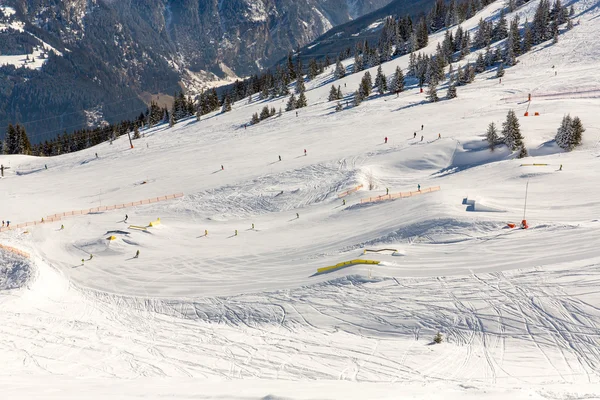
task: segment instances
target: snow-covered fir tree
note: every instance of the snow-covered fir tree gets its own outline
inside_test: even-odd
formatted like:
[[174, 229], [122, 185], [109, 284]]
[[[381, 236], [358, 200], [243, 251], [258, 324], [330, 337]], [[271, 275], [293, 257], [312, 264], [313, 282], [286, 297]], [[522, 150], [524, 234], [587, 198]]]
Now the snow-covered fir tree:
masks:
[[260, 113], [259, 117], [261, 121], [266, 119], [269, 118], [270, 114], [269, 108], [268, 106], [264, 106]]
[[483, 53], [480, 52], [477, 58], [476, 63], [475, 70], [477, 73], [481, 73], [485, 71], [486, 66], [484, 58]]
[[338, 101], [335, 108], [335, 111], [338, 112], [343, 110], [343, 107], [340, 101]]
[[493, 123], [490, 123], [486, 132], [486, 139], [488, 143], [489, 147], [492, 152], [494, 151], [496, 146], [499, 141], [499, 139], [495, 123], [491, 122]]
[[332, 85], [329, 92], [328, 101], [332, 101], [339, 100], [338, 95], [338, 91], [334, 85]]
[[381, 65], [378, 68], [376, 77], [375, 81], [375, 85], [378, 89], [379, 94], [384, 94], [387, 90], [387, 79], [385, 75], [383, 73]]
[[504, 68], [504, 63], [500, 63], [497, 69], [496, 76], [498, 78], [499, 78], [503, 77], [505, 73]]
[[431, 102], [435, 102], [439, 101], [439, 98], [437, 92], [437, 88], [438, 82], [434, 79], [429, 82], [429, 83], [427, 91], [427, 99]]
[[401, 68], [397, 66], [394, 74], [393, 81], [391, 87], [392, 92], [398, 94], [403, 91], [404, 91], [405, 83], [405, 78]]
[[502, 135], [502, 139], [503, 141], [511, 151], [515, 151], [525, 147], [524, 146], [523, 137], [520, 130], [520, 125], [515, 113], [514, 110], [509, 110], [506, 120], [503, 124]]
[[304, 79], [302, 75], [300, 74], [298, 74], [295, 90], [296, 94], [299, 94], [305, 91], [306, 90], [305, 88]]
[[452, 77], [448, 85], [447, 95], [448, 99], [453, 99], [457, 97], [457, 92], [456, 85], [453, 79]]
[[357, 106], [360, 105], [363, 100], [363, 98], [359, 90], [358, 90], [354, 92], [353, 99], [353, 106]]
[[359, 92], [362, 98], [361, 100], [364, 99], [368, 98], [371, 93], [373, 84], [372, 83], [372, 79], [370, 74], [369, 71], [366, 71], [361, 80], [361, 82], [359, 88]]
[[251, 120], [251, 124], [254, 125], [259, 123], [260, 121], [260, 119], [258, 113], [254, 113], [252, 116]]
[[570, 152], [575, 147], [581, 144], [582, 139], [582, 135], [585, 131], [579, 117], [571, 118], [570, 115], [566, 115], [563, 119], [560, 126], [557, 131], [555, 139], [557, 144], [562, 148]]
[[335, 67], [334, 75], [335, 79], [339, 79], [343, 78], [346, 74], [345, 68], [340, 60], [338, 60], [336, 64], [336, 69]]
[[229, 96], [226, 96], [223, 103], [221, 112], [223, 113], [228, 112], [232, 110], [231, 102]]
[[296, 108], [302, 108], [307, 106], [307, 99], [303, 90], [299, 95], [296, 104]]
[[291, 111], [295, 109], [296, 109], [297, 100], [294, 94], [292, 94], [287, 102], [285, 110], [287, 111]]

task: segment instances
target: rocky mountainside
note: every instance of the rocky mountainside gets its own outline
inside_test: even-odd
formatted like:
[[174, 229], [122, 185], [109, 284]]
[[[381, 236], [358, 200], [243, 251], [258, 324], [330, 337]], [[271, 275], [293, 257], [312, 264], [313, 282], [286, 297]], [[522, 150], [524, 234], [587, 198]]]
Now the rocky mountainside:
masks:
[[388, 4], [390, 0], [68, 0], [0, 0], [0, 66], [0, 130], [10, 122], [23, 122], [35, 143], [61, 132], [105, 120], [112, 122], [138, 114], [152, 95], [173, 93], [181, 82], [198, 90], [209, 81], [248, 75], [273, 64], [291, 49], [307, 44], [334, 26], [345, 23]]

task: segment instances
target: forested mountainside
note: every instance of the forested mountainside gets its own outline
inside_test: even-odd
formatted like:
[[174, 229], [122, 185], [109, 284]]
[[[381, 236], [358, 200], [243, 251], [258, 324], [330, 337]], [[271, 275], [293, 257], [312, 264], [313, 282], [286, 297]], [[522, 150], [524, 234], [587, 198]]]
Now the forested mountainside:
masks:
[[229, 0], [142, 0], [120, 1], [98, 0], [0, 0], [0, 124], [3, 134], [8, 123], [23, 123], [35, 143], [64, 131], [94, 125], [105, 121], [114, 122], [135, 116], [145, 109], [151, 95], [163, 94], [172, 95], [181, 85], [199, 90], [208, 82], [222, 78], [249, 75], [273, 64], [291, 49], [304, 45], [333, 27], [359, 17], [388, 4], [391, 0]]

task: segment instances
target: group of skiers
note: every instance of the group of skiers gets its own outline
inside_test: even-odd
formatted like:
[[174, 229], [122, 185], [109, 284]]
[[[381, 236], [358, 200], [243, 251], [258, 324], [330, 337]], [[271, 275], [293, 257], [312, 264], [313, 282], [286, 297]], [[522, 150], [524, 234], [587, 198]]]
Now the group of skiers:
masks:
[[[387, 135], [384, 139], [384, 143], [386, 144], [388, 143], [388, 139]], [[415, 140], [417, 136], [417, 132], [415, 130], [413, 137]], [[420, 140], [422, 143], [424, 139], [424, 135], [422, 135]], [[438, 134], [438, 139], [441, 139], [441, 133]], [[424, 125], [421, 126], [421, 131], [423, 131], [424, 127]]]

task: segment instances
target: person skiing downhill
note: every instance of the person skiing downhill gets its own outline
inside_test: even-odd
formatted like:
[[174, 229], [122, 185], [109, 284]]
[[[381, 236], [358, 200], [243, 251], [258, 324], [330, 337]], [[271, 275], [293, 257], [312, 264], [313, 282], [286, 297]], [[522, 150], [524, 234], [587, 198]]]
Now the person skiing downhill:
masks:
[[140, 251], [138, 250], [137, 249], [136, 254], [134, 257], [135, 258], [139, 258]]
[[417, 135], [415, 131], [414, 133], [414, 137], [412, 138], [416, 139], [416, 135]]
[[279, 156], [279, 161], [282, 161], [282, 159], [280, 155]]
[[384, 143], [386, 143], [387, 145], [388, 139], [386, 136], [384, 139]]
[[422, 134], [421, 139], [421, 143], [423, 141], [424, 137]]
[[128, 216], [126, 213], [124, 221], [127, 222], [128, 218]]
[[419, 183], [418, 186], [418, 191], [421, 191], [421, 187]]
[[307, 153], [307, 151], [305, 148], [304, 150], [304, 154], [306, 157]]

